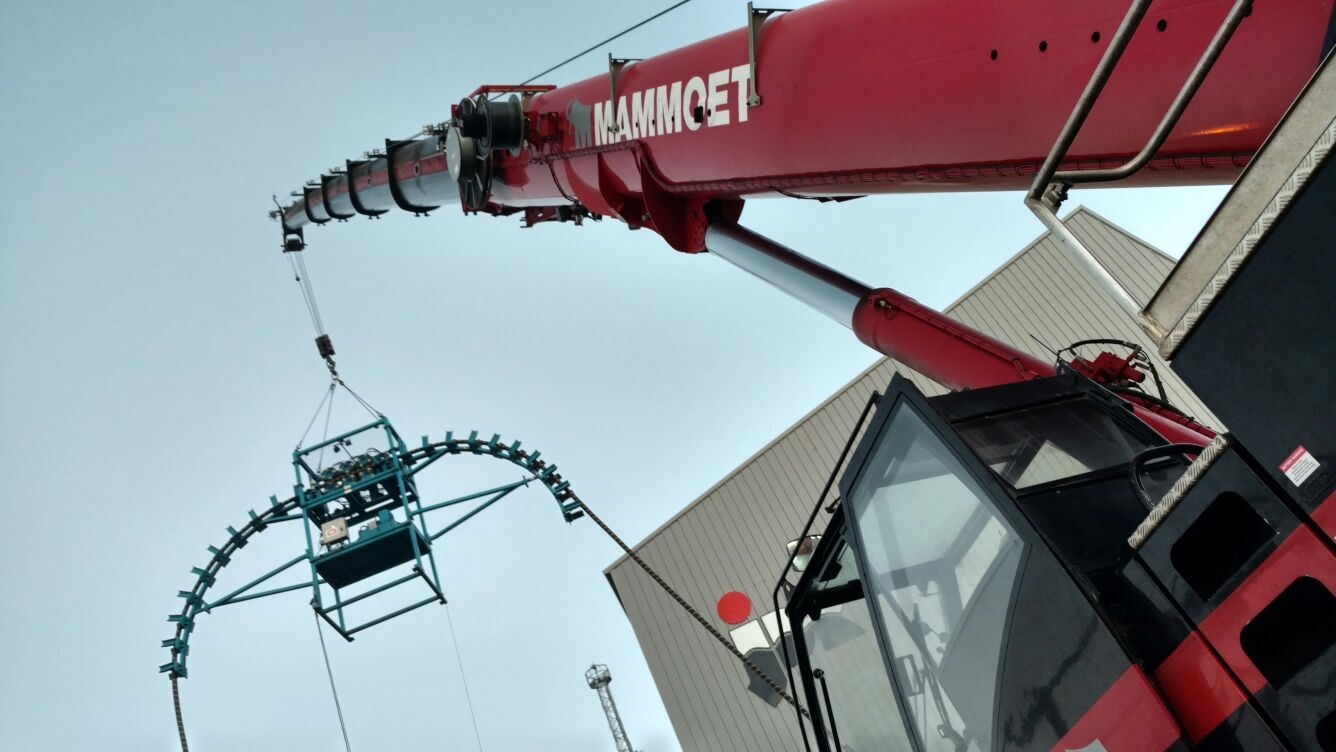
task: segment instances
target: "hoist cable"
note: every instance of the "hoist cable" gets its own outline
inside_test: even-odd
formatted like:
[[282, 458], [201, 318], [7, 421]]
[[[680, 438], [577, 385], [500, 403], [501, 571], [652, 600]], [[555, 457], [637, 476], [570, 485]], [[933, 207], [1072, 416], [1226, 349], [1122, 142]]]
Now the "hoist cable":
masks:
[[467, 705], [470, 715], [479, 752], [483, 752], [483, 747], [466, 674], [462, 660], [462, 655], [458, 643], [448, 603], [445, 608], [449, 628], [465, 695]]
[[326, 334], [325, 329], [318, 305], [310, 275], [300, 251], [289, 255], [296, 256], [295, 264], [300, 270], [300, 275], [304, 293], [308, 297], [310, 311], [319, 334]]
[[345, 746], [346, 752], [351, 752], [351, 747], [336, 687], [331, 664], [323, 635], [323, 631], [318, 612], [314, 616], [320, 644], [326, 667], [335, 706]]
[[184, 727], [178, 683], [178, 676], [173, 672], [170, 677], [176, 720], [178, 729], [182, 752], [189, 752], [187, 737]]
[[[329, 406], [332, 411], [332, 392], [340, 385], [374, 418], [384, 417], [379, 411], [344, 382], [337, 370], [332, 356], [333, 350], [325, 352], [323, 348], [330, 345], [309, 273], [300, 251], [287, 254], [292, 267], [294, 276], [300, 287], [308, 312], [317, 334], [317, 343], [324, 342], [321, 346], [326, 365], [330, 372], [332, 380], [329, 392], [326, 396], [330, 401]], [[302, 437], [303, 443], [315, 420], [314, 416]], [[326, 422], [326, 439], [328, 435], [328, 412]], [[321, 408], [318, 406], [316, 412], [317, 417]]]
[[314, 304], [313, 291], [305, 274], [305, 267], [304, 262], [300, 263], [298, 258], [300, 251], [285, 254], [288, 258], [294, 280], [298, 285], [310, 319], [316, 331], [317, 337], [324, 333], [321, 319]]
[[303, 300], [314, 328], [315, 328], [317, 337], [324, 333], [320, 331], [317, 315], [311, 305], [311, 300], [306, 287], [303, 281], [303, 277], [294, 257], [296, 253], [286, 253], [292, 272], [294, 281], [299, 285]]
[[318, 331], [323, 334], [324, 329], [315, 300], [313, 286], [309, 276], [309, 272], [299, 251], [290, 254], [298, 271], [298, 279], [303, 295], [307, 302], [309, 312]]
[[523, 81], [520, 86], [528, 84], [564, 66], [629, 33], [692, 1], [690, 0], [681, 0], [672, 5], [615, 34], [545, 70]]
[[583, 500], [578, 501], [583, 512], [616, 543], [632, 561], [648, 574], [656, 584], [749, 670], [801, 714], [810, 718], [808, 711], [804, 708], [759, 666], [740, 651], [732, 641], [711, 624], [618, 536], [602, 519], [595, 514]]

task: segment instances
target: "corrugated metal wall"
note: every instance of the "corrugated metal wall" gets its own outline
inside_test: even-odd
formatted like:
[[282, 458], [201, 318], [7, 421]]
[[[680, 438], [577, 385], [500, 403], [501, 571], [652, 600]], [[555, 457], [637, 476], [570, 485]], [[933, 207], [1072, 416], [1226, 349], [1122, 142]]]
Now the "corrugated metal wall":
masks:
[[[943, 392], [941, 387], [884, 359], [867, 370], [639, 544], [635, 550], [702, 613], [714, 618], [714, 605], [722, 594], [736, 589], [751, 597], [757, 617], [771, 612], [771, 591], [785, 559], [784, 543], [796, 537], [872, 390], [884, 388], [898, 369], [930, 395]], [[748, 672], [665, 595], [634, 563], [623, 557], [606, 570], [636, 634], [684, 752], [756, 752], [804, 749], [792, 711], [787, 705], [772, 707], [747, 690]], [[1139, 342], [1152, 354], [1156, 349], [1136, 324], [1045, 234], [946, 310], [955, 318], [1048, 361], [1053, 358], [1032, 336], [1056, 348], [1083, 339], [1100, 337]], [[1173, 260], [1088, 210], [1079, 207], [1065, 221], [1110, 271], [1144, 304], [1174, 264]], [[1218, 424], [1214, 417], [1157, 359], [1170, 400], [1210, 425]]]

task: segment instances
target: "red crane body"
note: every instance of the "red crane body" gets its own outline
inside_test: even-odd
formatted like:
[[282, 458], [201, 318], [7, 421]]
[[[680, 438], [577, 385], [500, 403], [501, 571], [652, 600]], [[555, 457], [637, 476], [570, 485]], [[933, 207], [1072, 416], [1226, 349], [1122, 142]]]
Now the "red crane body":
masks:
[[[493, 151], [482, 201], [466, 210], [505, 214], [524, 211], [529, 222], [560, 218], [559, 210], [574, 208], [656, 231], [679, 252], [704, 252], [709, 216], [737, 219], [745, 199], [764, 196], [831, 198], [894, 192], [1020, 190], [1029, 185], [1127, 8], [1125, 0], [1083, 2], [942, 0], [831, 0], [765, 19], [756, 32], [755, 77], [749, 59], [748, 27], [647, 59], [613, 66], [609, 73], [563, 87], [480, 87], [479, 92], [524, 91], [525, 138], [521, 148]], [[1237, 176], [1316, 67], [1332, 20], [1332, 0], [1260, 3], [1241, 26], [1178, 124], [1150, 164], [1121, 185], [1227, 184]], [[1065, 169], [1122, 165], [1141, 148], [1231, 5], [1227, 0], [1162, 0], [1143, 23], [1063, 164]], [[280, 212], [286, 233], [308, 224], [399, 208], [424, 212], [456, 198], [441, 139], [432, 137], [387, 145], [388, 154], [349, 163], [348, 170], [308, 184], [297, 201]], [[949, 386], [975, 388], [1051, 372], [1051, 368], [1002, 343], [980, 351], [976, 343], [990, 339], [913, 303], [939, 320], [927, 340], [903, 337], [906, 327], [889, 325], [887, 316], [865, 305], [849, 324], [862, 341]]]
[[[1129, 0], [829, 0], [791, 12], [751, 14], [749, 26], [650, 59], [609, 61], [609, 73], [563, 87], [484, 86], [455, 108], [450, 122], [307, 184], [294, 203], [279, 210], [287, 251], [304, 248], [303, 225], [400, 209], [422, 213], [459, 200], [466, 213], [522, 214], [528, 224], [606, 216], [656, 232], [681, 253], [709, 252], [799, 297], [849, 327], [865, 344], [957, 392], [946, 397], [971, 410], [994, 398], [1011, 416], [1021, 413], [1000, 394], [1031, 387], [1014, 383], [1055, 376], [1055, 367], [948, 318], [896, 291], [868, 287], [735, 225], [747, 198], [782, 196], [833, 200], [876, 193], [1032, 189], [1051, 177], [1045, 158], [1063, 153], [1059, 174], [1132, 165], [1163, 121], [1172, 128], [1147, 163], [1119, 185], [1226, 184], [1236, 179], [1288, 110], [1336, 40], [1332, 0], [1270, 0], [1249, 6], [1232, 0], [1155, 0], [1119, 60], [1104, 57], [1116, 31], [1130, 19]], [[1140, 499], [1127, 500], [1125, 479], [1107, 472], [1084, 490], [1055, 481], [1043, 492], [1063, 495], [1044, 514], [1065, 514], [1078, 501], [1093, 511], [1047, 522], [1026, 510], [1014, 527], [1047, 531], [1032, 543], [1033, 557], [1059, 555], [1059, 535], [1116, 553], [1118, 569], [1106, 562], [1090, 580], [1078, 552], [1061, 561], [1073, 579], [1036, 590], [1034, 614], [1048, 609], [1050, 595], [1083, 583], [1069, 606], [1092, 619], [1091, 635], [1122, 619], [1173, 649], [1149, 664], [1144, 654], [1112, 649], [1121, 673], [1107, 681], [1074, 663], [1054, 668], [1053, 686], [1013, 694], [1037, 707], [1065, 692], [1069, 670], [1100, 694], [1074, 700], [1058, 749], [1162, 749], [1198, 744], [1233, 749], [1293, 731], [1275, 724], [1294, 708], [1309, 712], [1311, 697], [1285, 707], [1230, 641], [1286, 583], [1300, 574], [1336, 583], [1336, 548], [1297, 522], [1285, 541], [1206, 622], [1157, 631], [1129, 617], [1128, 592], [1154, 599], [1174, 596], [1152, 578], [1106, 592], [1141, 565], [1109, 531], [1144, 513]], [[1176, 446], [1158, 447], [1200, 456], [1247, 452], [1221, 437], [1200, 452], [1213, 433], [1165, 405], [1133, 395], [1127, 398], [1140, 421]], [[835, 562], [845, 541], [855, 550], [864, 536], [892, 539], [894, 531], [861, 530], [853, 517], [831, 524], [815, 554]], [[1228, 43], [1176, 123], [1164, 117], [1221, 33]], [[1107, 61], [1117, 64], [1069, 149], [1055, 149]], [[1107, 383], [1140, 379], [1131, 361], [1110, 356], [1076, 366]], [[992, 509], [1030, 510], [1042, 494], [1013, 488], [1007, 503]], [[1172, 597], [1156, 616], [1176, 626], [1190, 616]], [[893, 384], [897, 401], [932, 417], [926, 401]], [[1011, 457], [973, 475], [994, 482], [1021, 458]], [[1036, 452], [1061, 442], [1027, 434], [1023, 440], [1009, 443]], [[1066, 373], [1046, 382], [1108, 395]], [[786, 610], [798, 634], [805, 608], [796, 595]], [[1016, 636], [1008, 652], [1027, 640], [1047, 650], [1042, 631]], [[814, 569], [796, 587], [820, 601]], [[1230, 38], [1222, 20], [1248, 12]], [[813, 683], [805, 677], [809, 707], [819, 708]], [[1070, 416], [1057, 422], [1074, 431], [1085, 419]], [[949, 722], [936, 726], [942, 740], [957, 732]], [[860, 503], [842, 488], [849, 510]], [[1128, 461], [1134, 475], [1143, 453]], [[938, 698], [941, 720], [952, 716]]]
[[[525, 110], [531, 117], [564, 125], [534, 147], [499, 160], [492, 201], [504, 207], [549, 206], [573, 197], [595, 212], [644, 223], [631, 209], [657, 191], [687, 202], [782, 194], [829, 196], [922, 191], [1023, 189], [1046, 153], [1127, 8], [1124, 0], [1089, 2], [937, 0], [886, 3], [863, 0], [833, 0], [772, 17], [760, 33], [756, 67], [760, 105], [749, 107], [748, 30], [738, 30], [622, 68], [614, 89], [607, 74], [536, 95]], [[1262, 3], [1239, 31], [1155, 163], [1128, 183], [1171, 185], [1229, 182], [1260, 144], [1316, 66], [1332, 5], [1328, 2]], [[1074, 163], [1116, 165], [1141, 148], [1231, 4], [1181, 0], [1155, 3], [1153, 23], [1144, 24], [1071, 153]], [[703, 244], [668, 237], [679, 251], [702, 251]], [[651, 213], [650, 227], [667, 222]]]

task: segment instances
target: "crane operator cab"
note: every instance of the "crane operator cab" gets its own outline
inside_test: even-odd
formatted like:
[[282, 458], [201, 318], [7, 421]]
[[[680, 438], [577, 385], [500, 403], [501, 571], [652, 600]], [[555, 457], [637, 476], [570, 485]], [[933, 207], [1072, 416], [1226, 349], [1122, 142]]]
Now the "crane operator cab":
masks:
[[[790, 594], [785, 611], [790, 631], [786, 657], [810, 716], [811, 734], [821, 752], [905, 751], [996, 752], [1007, 750], [1285, 749], [1276, 737], [1283, 734], [1297, 748], [1332, 750], [1319, 721], [1336, 702], [1317, 682], [1310, 694], [1289, 698], [1291, 718], [1270, 718], [1264, 702], [1249, 702], [1235, 666], [1194, 641], [1196, 618], [1147, 547], [1139, 554], [1127, 542], [1151, 506], [1183, 473], [1188, 458], [1152, 449], [1166, 442], [1137, 419], [1124, 401], [1072, 372], [1053, 377], [929, 398], [898, 375], [883, 396], [840, 481], [840, 501]], [[1331, 683], [1336, 650], [1326, 650], [1327, 667], [1309, 665]], [[1206, 677], [1199, 687], [1183, 676]], [[1330, 555], [1316, 565], [1330, 569]]]

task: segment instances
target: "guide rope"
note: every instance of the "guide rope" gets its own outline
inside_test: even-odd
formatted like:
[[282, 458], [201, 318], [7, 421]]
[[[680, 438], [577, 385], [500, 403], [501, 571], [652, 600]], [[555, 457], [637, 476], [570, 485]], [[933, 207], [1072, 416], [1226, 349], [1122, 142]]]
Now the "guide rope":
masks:
[[448, 602], [445, 606], [448, 625], [464, 691], [467, 707], [469, 711], [477, 745], [479, 752], [483, 752], [483, 747], [468, 682], [451, 615]]
[[182, 752], [189, 752], [188, 743], [183, 721], [178, 682], [178, 677], [174, 672], [170, 678], [177, 725]]
[[336, 687], [331, 664], [323, 635], [323, 630], [318, 613], [314, 613], [318, 636], [330, 684], [337, 715], [342, 734], [346, 752], [351, 752], [351, 747]]
[[625, 35], [692, 1], [690, 0], [680, 0], [672, 5], [601, 41], [578, 53], [536, 74], [521, 82], [520, 86], [526, 85], [564, 66]]
[[730, 640], [711, 624], [618, 536], [583, 500], [579, 500], [580, 507], [588, 517], [610, 537], [624, 552], [628, 557], [650, 576], [652, 580], [750, 671], [805, 717], [810, 717], [808, 711], [804, 708], [759, 666], [744, 655]]

